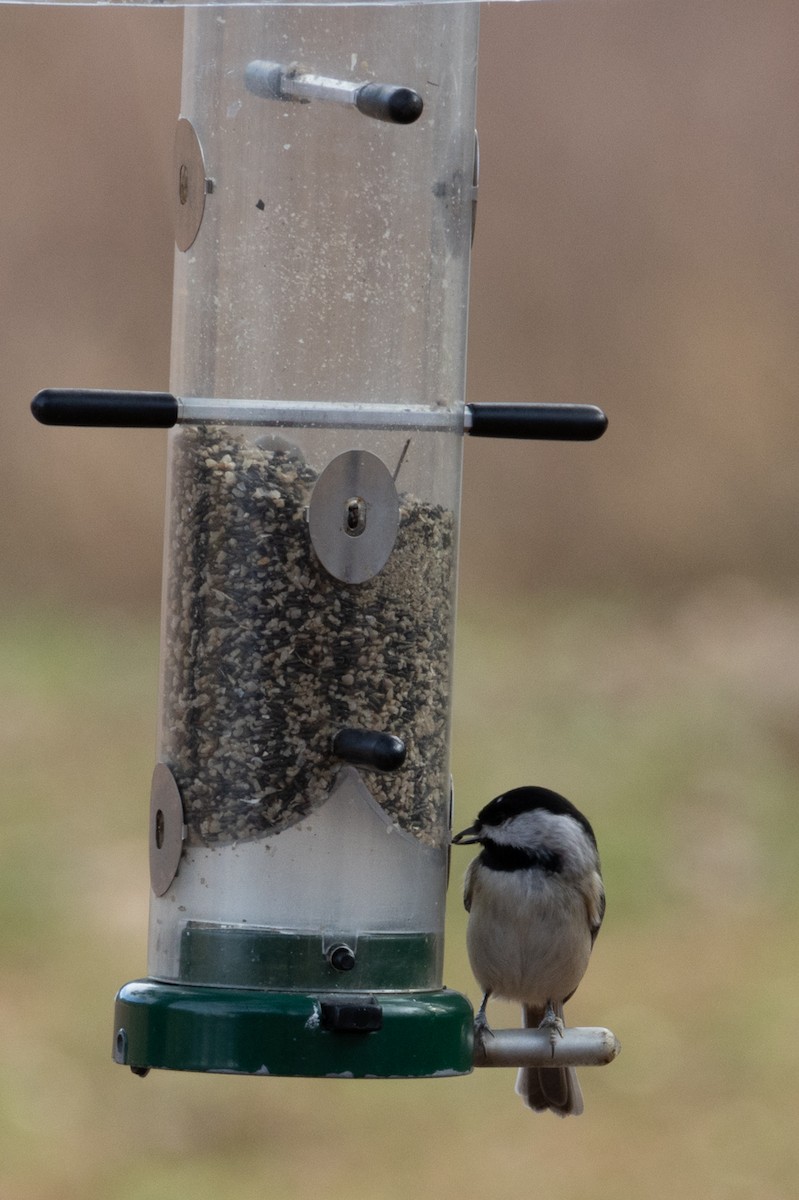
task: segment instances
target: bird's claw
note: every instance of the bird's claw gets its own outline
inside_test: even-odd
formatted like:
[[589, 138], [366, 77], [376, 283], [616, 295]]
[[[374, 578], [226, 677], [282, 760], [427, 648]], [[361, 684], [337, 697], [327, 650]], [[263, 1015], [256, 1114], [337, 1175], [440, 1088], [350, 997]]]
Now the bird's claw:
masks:
[[484, 1041], [486, 1037], [494, 1037], [493, 1032], [490, 1027], [488, 1021], [485, 1011], [481, 1009], [475, 1016], [473, 1029], [475, 1041], [480, 1044]]
[[548, 1030], [552, 1057], [554, 1057], [555, 1051], [559, 1038], [563, 1038], [564, 1034], [564, 1021], [557, 1015], [552, 1006], [548, 1003], [543, 1017], [538, 1028]]

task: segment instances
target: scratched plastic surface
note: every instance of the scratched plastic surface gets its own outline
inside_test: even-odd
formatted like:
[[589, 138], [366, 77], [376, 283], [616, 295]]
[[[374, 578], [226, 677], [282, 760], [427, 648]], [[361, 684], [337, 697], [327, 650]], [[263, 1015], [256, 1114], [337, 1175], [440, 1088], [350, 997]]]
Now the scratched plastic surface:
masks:
[[[419, 7], [419, 0], [0, 0], [0, 4], [32, 4], [53, 6], [78, 5], [85, 7], [99, 6], [152, 7], [156, 8], [171, 7], [189, 8], [250, 7], [327, 7], [347, 8], [384, 7]], [[424, 0], [425, 5], [463, 4], [480, 4], [485, 0]], [[531, 2], [531, 0], [511, 0], [517, 3]], [[554, 0], [545, 0], [550, 3]]]
[[[284, 936], [366, 946], [399, 936], [425, 948], [415, 986], [439, 987], [448, 848], [450, 687], [462, 437], [457, 419], [433, 429], [413, 413], [462, 412], [475, 163], [474, 122], [478, 11], [474, 4], [432, 6], [199, 8], [186, 12], [181, 112], [197, 133], [209, 182], [200, 230], [188, 250], [176, 252], [171, 387], [179, 396], [281, 403], [288, 415], [279, 430], [219, 423], [172, 430], [166, 552], [159, 759], [171, 767], [182, 796], [187, 838], [176, 879], [151, 905], [150, 973], [160, 978], [212, 983], [225, 928], [252, 940], [256, 960]], [[385, 565], [364, 582], [348, 582], [325, 569], [313, 551], [307, 517], [321, 473], [349, 454], [362, 452], [379, 459], [399, 506], [399, 530]], [[304, 102], [247, 90], [248, 67], [257, 60], [327, 79], [398, 86], [419, 93], [424, 108], [415, 122], [397, 125], [321, 96]], [[408, 753], [400, 769], [387, 773], [342, 761], [332, 753], [333, 737], [342, 726], [384, 732], [403, 739]], [[290, 416], [294, 403], [370, 410], [361, 427], [314, 427]], [[409, 416], [400, 429], [381, 422], [386, 405], [402, 406]]]

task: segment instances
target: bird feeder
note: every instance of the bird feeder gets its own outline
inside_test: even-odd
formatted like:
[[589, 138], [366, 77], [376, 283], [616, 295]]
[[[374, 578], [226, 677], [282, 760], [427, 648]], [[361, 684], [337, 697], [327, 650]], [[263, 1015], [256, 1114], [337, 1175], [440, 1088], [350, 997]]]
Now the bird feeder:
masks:
[[[149, 820], [151, 890], [148, 977], [123, 986], [115, 1002], [114, 1059], [139, 1074], [157, 1068], [267, 1075], [422, 1077], [466, 1073], [474, 1066], [471, 1004], [442, 979], [444, 913], [451, 823], [450, 696], [463, 435], [592, 440], [605, 430], [604, 414], [588, 405], [465, 404], [467, 296], [478, 179], [475, 103], [478, 3], [200, 4], [186, 10], [181, 113], [175, 136], [173, 196], [176, 243], [171, 390], [165, 394], [47, 390], [35, 397], [34, 413], [45, 424], [170, 427], [159, 729]], [[527, 1031], [525, 1047], [507, 1052], [519, 1064], [539, 1031]], [[597, 1038], [578, 1061], [597, 1061]]]

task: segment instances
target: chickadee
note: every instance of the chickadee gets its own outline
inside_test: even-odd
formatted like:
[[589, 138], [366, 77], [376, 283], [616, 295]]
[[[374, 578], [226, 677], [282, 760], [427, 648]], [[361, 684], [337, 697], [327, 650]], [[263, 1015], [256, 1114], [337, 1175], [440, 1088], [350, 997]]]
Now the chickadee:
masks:
[[[587, 819], [563, 796], [542, 787], [518, 787], [495, 798], [480, 811], [473, 825], [452, 838], [455, 844], [481, 843], [482, 849], [466, 871], [463, 900], [468, 913], [467, 947], [472, 970], [484, 994], [475, 1022], [476, 1036], [490, 1035], [485, 1010], [490, 996], [521, 1002], [525, 1027], [548, 1028], [553, 1046], [563, 1033], [563, 1006], [576, 989], [586, 969], [605, 910], [605, 897], [595, 836]], [[534, 1111], [550, 1110], [561, 1116], [583, 1113], [583, 1099], [576, 1073], [572, 1067], [521, 1068], [515, 1090]]]

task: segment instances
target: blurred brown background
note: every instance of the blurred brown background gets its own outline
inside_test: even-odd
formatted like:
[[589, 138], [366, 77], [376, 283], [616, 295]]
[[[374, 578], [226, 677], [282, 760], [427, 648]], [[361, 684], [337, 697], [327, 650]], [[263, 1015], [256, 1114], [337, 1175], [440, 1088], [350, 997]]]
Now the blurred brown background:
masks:
[[[461, 824], [503, 788], [533, 781], [560, 789], [589, 813], [601, 848], [610, 905], [589, 972], [567, 1013], [572, 1023], [610, 1025], [624, 1045], [617, 1064], [582, 1074], [587, 1114], [577, 1122], [531, 1117], [513, 1096], [511, 1071], [426, 1083], [227, 1079], [158, 1071], [139, 1081], [110, 1063], [112, 995], [119, 984], [145, 971], [148, 887], [146, 820], [156, 707], [165, 434], [43, 429], [29, 415], [29, 399], [43, 386], [167, 387], [173, 244], [169, 184], [182, 26], [180, 11], [0, 7], [0, 901], [0, 1200], [253, 1200], [316, 1195], [331, 1200], [405, 1200], [409, 1197], [579, 1200], [794, 1200], [799, 1172], [797, 995], [799, 991], [799, 678], [797, 316], [799, 285], [799, 6], [795, 0], [562, 0], [484, 8], [480, 75], [481, 184], [472, 291], [470, 398], [587, 401], [604, 406], [612, 423], [603, 441], [582, 446], [466, 441], [462, 570], [455, 676], [453, 766]], [[464, 952], [464, 913], [457, 893], [470, 851], [454, 849], [445, 981], [478, 1000]]]
[[[799, 545], [794, 533], [799, 449], [797, 305], [799, 73], [799, 10], [793, 0], [569, 0], [485, 7], [480, 72], [481, 186], [472, 293], [469, 398], [586, 401], [604, 406], [612, 423], [604, 441], [592, 447], [467, 443], [462, 576], [465, 595], [478, 581], [496, 593], [515, 587], [675, 588], [718, 573], [754, 574], [779, 584], [795, 577]], [[95, 604], [156, 604], [159, 590], [165, 439], [160, 433], [49, 431], [34, 426], [27, 403], [40, 386], [167, 387], [172, 251], [169, 166], [179, 92], [180, 12], [0, 7], [0, 417], [6, 462], [0, 478], [2, 593]]]

